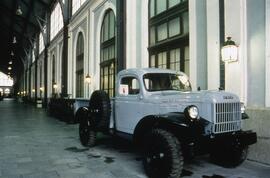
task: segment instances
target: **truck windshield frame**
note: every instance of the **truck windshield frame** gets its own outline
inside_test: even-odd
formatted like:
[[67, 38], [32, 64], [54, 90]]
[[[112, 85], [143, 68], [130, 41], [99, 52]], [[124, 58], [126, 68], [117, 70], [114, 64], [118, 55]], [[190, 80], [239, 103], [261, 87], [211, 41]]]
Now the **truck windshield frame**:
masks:
[[169, 73], [149, 73], [144, 75], [143, 76], [143, 80], [145, 89], [149, 92], [164, 91], [173, 91], [188, 92], [192, 90], [190, 82], [187, 76], [186, 75]]

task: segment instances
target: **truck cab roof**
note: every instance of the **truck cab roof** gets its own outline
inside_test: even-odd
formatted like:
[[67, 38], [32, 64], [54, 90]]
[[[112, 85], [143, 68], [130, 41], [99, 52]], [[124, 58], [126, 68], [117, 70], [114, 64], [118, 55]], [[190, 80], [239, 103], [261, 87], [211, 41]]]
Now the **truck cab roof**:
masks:
[[185, 73], [179, 71], [179, 73], [177, 70], [177, 72], [173, 70], [166, 69], [154, 68], [129, 68], [131, 69], [127, 69], [120, 71], [118, 75], [121, 76], [129, 74], [134, 74], [140, 76], [141, 76], [148, 73], [168, 73], [177, 74], [175, 73], [179, 74], [186, 75]]

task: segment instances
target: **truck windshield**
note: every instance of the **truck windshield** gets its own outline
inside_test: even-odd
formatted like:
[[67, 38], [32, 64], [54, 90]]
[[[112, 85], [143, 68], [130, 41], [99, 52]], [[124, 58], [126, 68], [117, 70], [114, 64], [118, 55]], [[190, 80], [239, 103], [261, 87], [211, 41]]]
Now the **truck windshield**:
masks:
[[191, 91], [191, 86], [188, 77], [184, 75], [179, 74], [161, 73], [148, 73], [150, 74], [145, 74], [143, 77], [144, 83], [146, 90], [151, 92], [154, 91], [161, 91], [172, 90], [185, 92], [187, 91]]

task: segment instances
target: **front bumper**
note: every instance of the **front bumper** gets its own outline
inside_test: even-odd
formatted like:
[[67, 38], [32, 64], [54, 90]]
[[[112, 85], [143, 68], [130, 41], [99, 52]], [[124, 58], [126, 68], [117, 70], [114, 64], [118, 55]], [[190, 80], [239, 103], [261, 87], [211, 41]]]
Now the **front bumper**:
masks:
[[234, 146], [243, 148], [253, 144], [257, 142], [257, 136], [256, 132], [250, 131], [238, 131], [236, 132], [219, 134], [208, 136], [201, 136], [197, 137], [195, 142], [194, 147], [195, 154], [200, 154], [209, 153], [211, 150], [216, 149], [222, 147], [230, 147]]
[[237, 144], [243, 147], [253, 144], [257, 142], [257, 136], [256, 132], [250, 131], [240, 131], [236, 132], [225, 134], [216, 135], [210, 138], [210, 143], [216, 145], [220, 145], [227, 144], [231, 145], [232, 144]]

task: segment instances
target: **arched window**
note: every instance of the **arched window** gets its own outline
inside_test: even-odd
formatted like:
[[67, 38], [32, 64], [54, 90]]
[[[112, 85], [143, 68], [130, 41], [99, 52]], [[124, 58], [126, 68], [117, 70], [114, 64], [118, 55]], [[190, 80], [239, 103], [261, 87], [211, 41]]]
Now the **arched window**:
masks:
[[76, 97], [83, 97], [84, 95], [84, 41], [82, 32], [81, 31], [78, 35], [76, 50]]
[[101, 31], [101, 49], [100, 70], [100, 88], [108, 93], [110, 97], [114, 96], [115, 83], [115, 79], [116, 63], [117, 62], [115, 48], [116, 50], [116, 45], [115, 40], [116, 42], [115, 27], [115, 16], [113, 11], [112, 10], [108, 10], [105, 15], [103, 21]]
[[83, 5], [86, 0], [72, 0], [72, 15]]
[[180, 70], [185, 72], [189, 75], [189, 30], [188, 7], [188, 0], [150, 0], [149, 9], [149, 48], [149, 66], [159, 68], [166, 68], [176, 70]]
[[40, 32], [39, 37], [39, 54], [42, 53], [45, 47], [44, 45], [44, 41], [43, 34], [41, 34], [46, 32], [46, 26], [44, 26], [42, 30], [42, 32]]
[[50, 33], [50, 40], [52, 40], [58, 33], [63, 27], [63, 17], [61, 8], [59, 3], [58, 2], [51, 14], [50, 21], [51, 19], [50, 24], [50, 28], [51, 26]]
[[14, 83], [12, 78], [11, 78], [7, 75], [1, 72], [0, 73], [0, 86], [9, 86], [9, 87], [13, 86]]
[[52, 93], [55, 94], [56, 92], [56, 60], [54, 54], [52, 57]]

